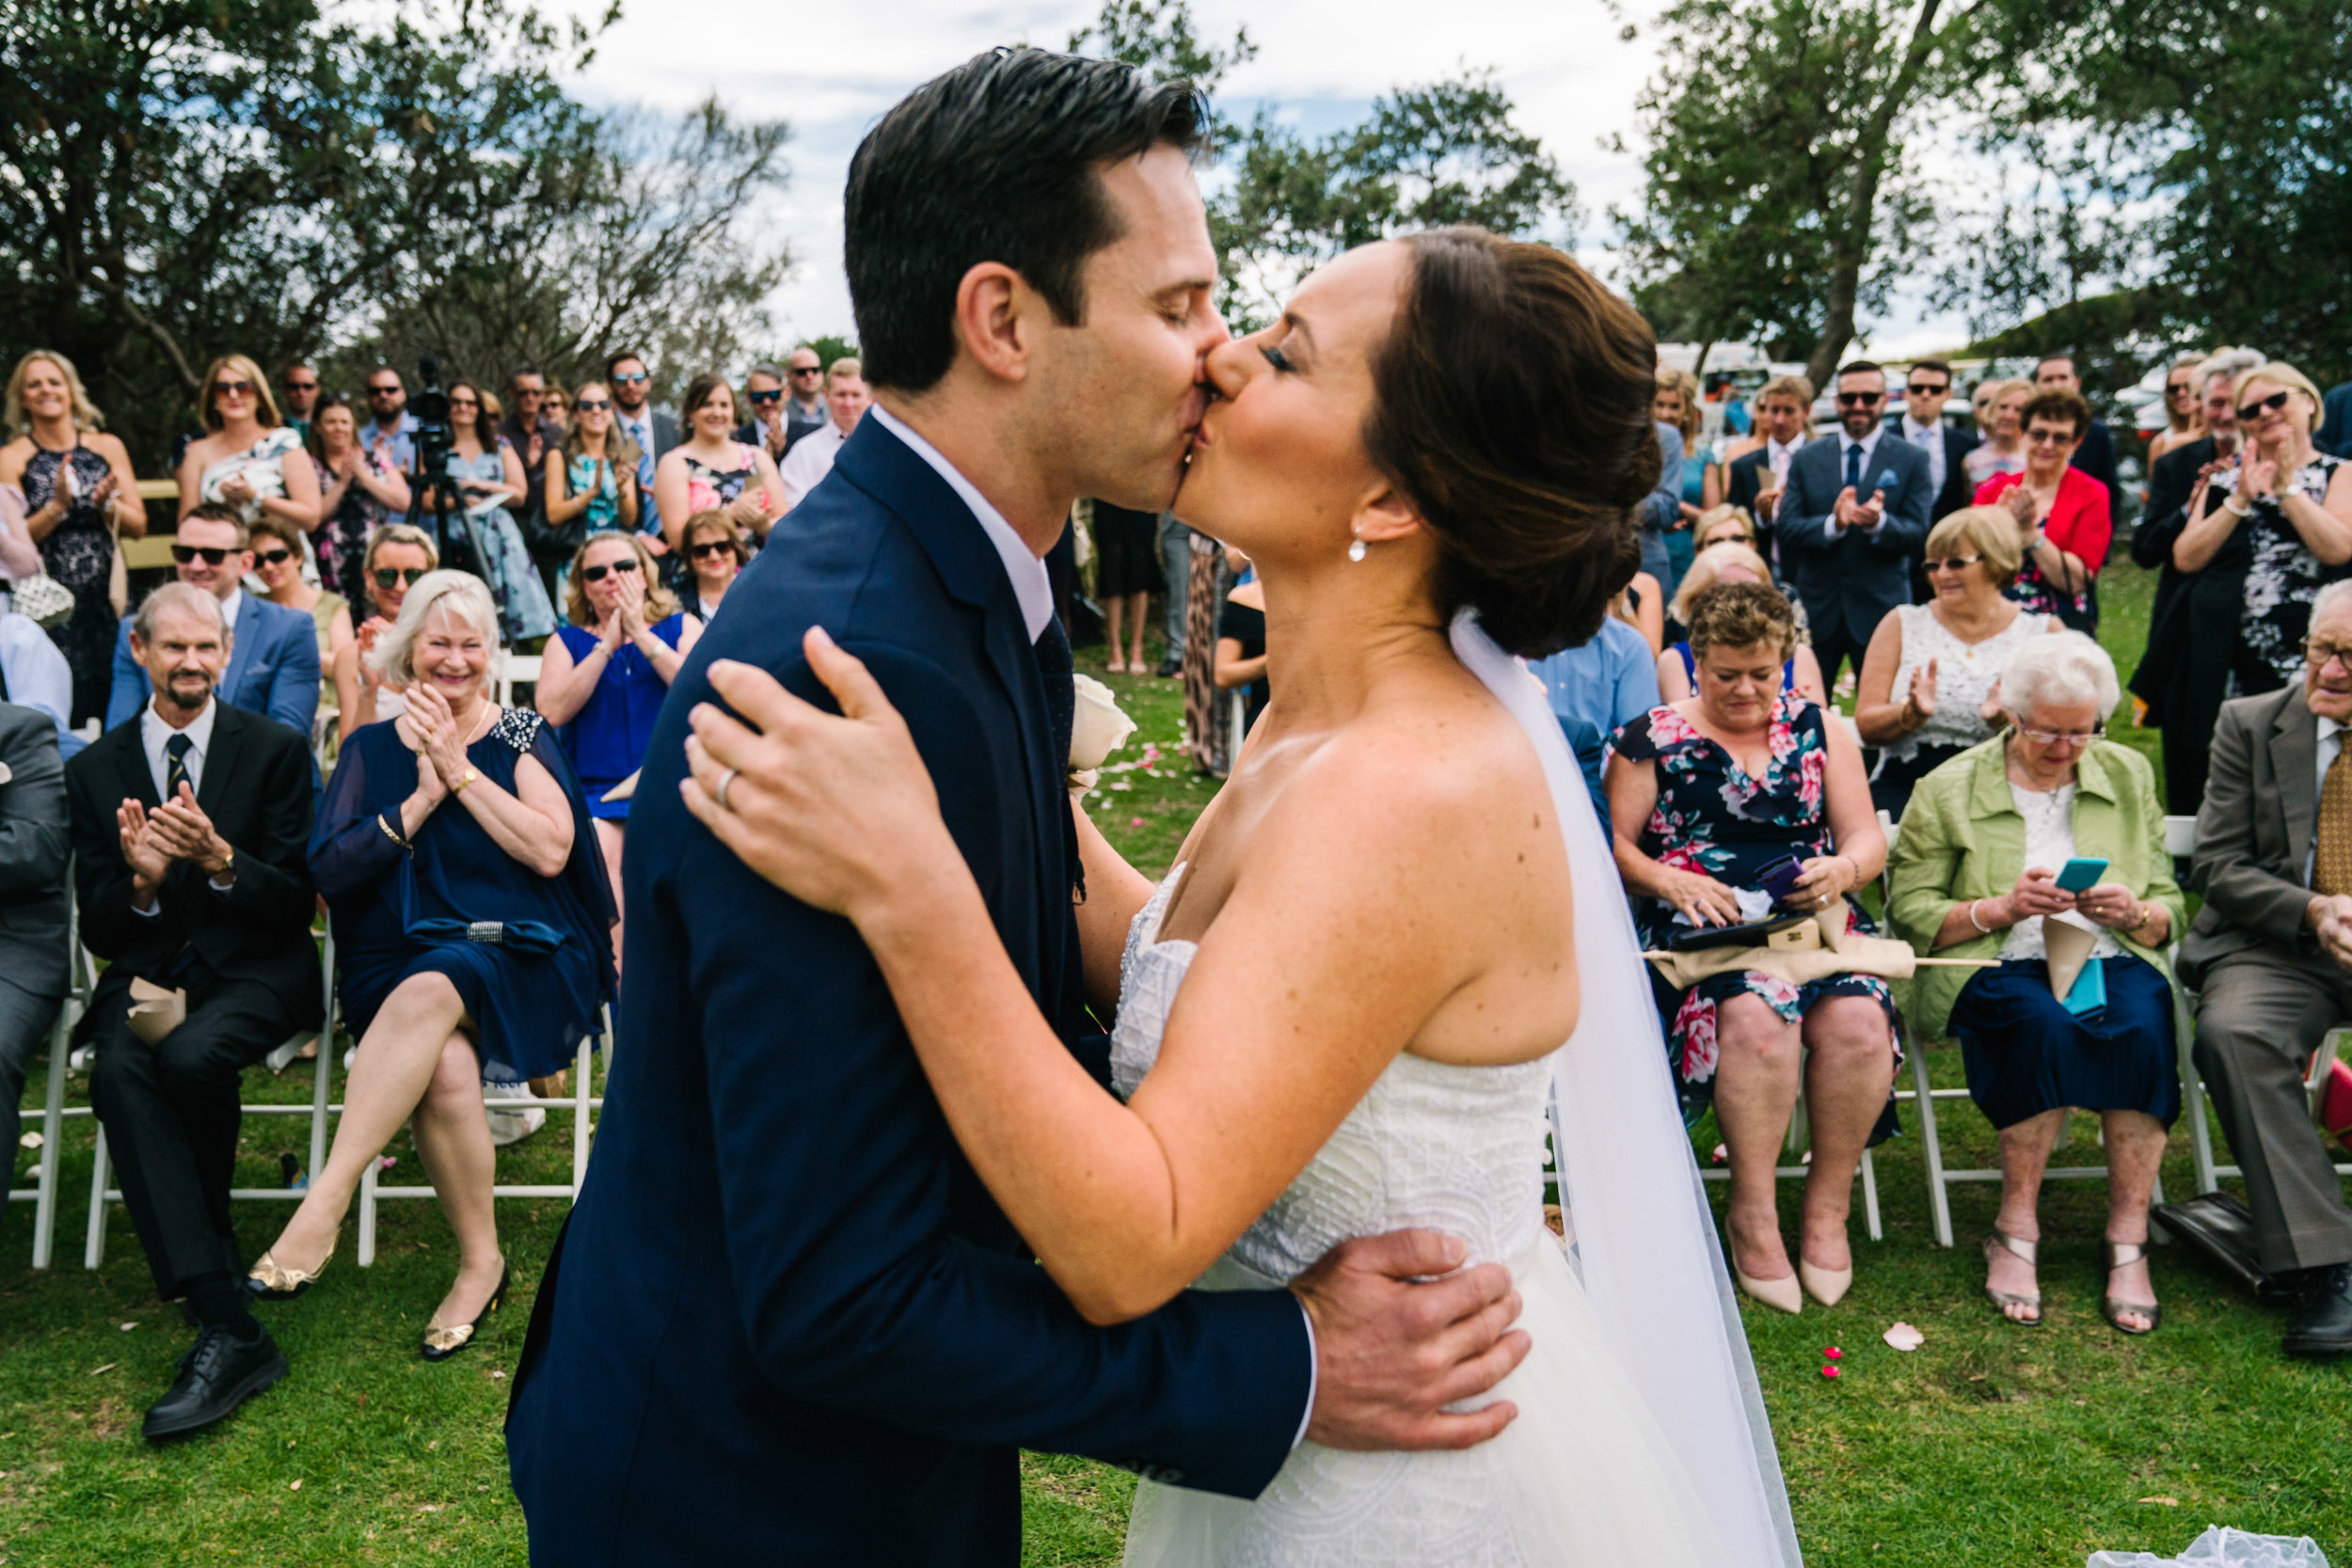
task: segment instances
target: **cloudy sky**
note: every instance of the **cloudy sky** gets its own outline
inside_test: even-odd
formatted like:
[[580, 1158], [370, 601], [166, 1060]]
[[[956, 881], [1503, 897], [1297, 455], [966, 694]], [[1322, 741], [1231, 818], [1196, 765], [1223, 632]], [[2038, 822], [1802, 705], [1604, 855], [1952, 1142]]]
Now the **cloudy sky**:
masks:
[[[797, 273], [773, 300], [780, 339], [850, 331], [850, 312], [840, 268], [840, 195], [849, 157], [872, 120], [912, 87], [991, 44], [1024, 41], [1057, 47], [1099, 11], [1098, 0], [992, 0], [963, 8], [914, 0], [629, 0], [623, 20], [607, 37], [580, 88], [588, 98], [681, 109], [715, 90], [733, 110], [791, 122], [791, 187], [765, 217], [802, 258]], [[1588, 216], [1579, 251], [1598, 265], [1608, 207], [1631, 203], [1641, 183], [1634, 159], [1602, 150], [1603, 138], [1631, 126], [1633, 96], [1654, 63], [1646, 37], [1627, 43], [1600, 0], [1479, 0], [1448, 6], [1374, 0], [1315, 5], [1295, 0], [1192, 0], [1202, 36], [1224, 41], [1245, 19], [1260, 54], [1222, 85], [1220, 105], [1237, 120], [1266, 102], [1309, 134], [1355, 121], [1383, 91], [1470, 67], [1496, 67], [1526, 129], [1538, 135], [1575, 183]], [[1936, 324], [1907, 321], [1872, 346], [1898, 353], [1921, 338], [1946, 341]], [[598, 0], [560, 0], [585, 14]]]

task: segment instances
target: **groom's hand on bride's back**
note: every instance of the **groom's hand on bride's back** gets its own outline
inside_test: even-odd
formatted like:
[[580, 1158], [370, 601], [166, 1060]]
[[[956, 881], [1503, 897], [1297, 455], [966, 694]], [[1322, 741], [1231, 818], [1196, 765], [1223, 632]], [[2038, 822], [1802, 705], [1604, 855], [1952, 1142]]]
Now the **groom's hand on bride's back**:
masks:
[[1528, 1334], [1512, 1328], [1522, 1305], [1506, 1268], [1494, 1262], [1461, 1270], [1465, 1248], [1459, 1239], [1434, 1230], [1407, 1230], [1343, 1242], [1291, 1283], [1314, 1325], [1316, 1390], [1306, 1436], [1327, 1447], [1353, 1450], [1463, 1449], [1494, 1437], [1517, 1416], [1516, 1405], [1504, 1400], [1468, 1413], [1446, 1413], [1441, 1407], [1488, 1391], [1519, 1364], [1532, 1345]]

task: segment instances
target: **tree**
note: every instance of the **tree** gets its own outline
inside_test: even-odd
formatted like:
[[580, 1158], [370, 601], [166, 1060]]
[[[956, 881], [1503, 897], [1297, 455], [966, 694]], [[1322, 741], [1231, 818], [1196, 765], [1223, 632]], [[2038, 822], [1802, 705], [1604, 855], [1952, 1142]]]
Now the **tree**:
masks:
[[1230, 69], [1253, 59], [1259, 51], [1244, 27], [1237, 27], [1232, 42], [1221, 48], [1201, 42], [1185, 0], [1105, 0], [1096, 21], [1070, 34], [1066, 51], [1121, 61], [1160, 81], [1187, 81], [1194, 85], [1211, 107], [1210, 150], [1213, 156], [1224, 153], [1237, 137], [1235, 129], [1216, 114], [1212, 95]]

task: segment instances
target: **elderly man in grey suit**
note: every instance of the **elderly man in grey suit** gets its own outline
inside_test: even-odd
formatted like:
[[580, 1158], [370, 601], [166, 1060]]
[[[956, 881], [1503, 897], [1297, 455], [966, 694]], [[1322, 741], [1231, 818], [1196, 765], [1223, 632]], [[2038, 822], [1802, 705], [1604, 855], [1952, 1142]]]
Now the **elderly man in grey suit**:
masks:
[[2352, 1210], [2307, 1106], [2303, 1082], [2311, 1057], [2327, 1032], [2352, 1020], [2352, 581], [2323, 588], [2312, 610], [2302, 683], [2224, 705], [2215, 732], [2191, 882], [2205, 902], [2184, 941], [2180, 972], [2201, 991], [2194, 1049], [2197, 1067], [2216, 1102], [2245, 1179], [2262, 1267], [2301, 1290], [2303, 1301], [2283, 1339], [2289, 1355], [2335, 1356], [2352, 1353]]
[[1841, 661], [1851, 660], [1857, 673], [1873, 632], [1890, 609], [1911, 602], [1911, 560], [1924, 547], [1933, 496], [1929, 459], [1918, 448], [1885, 430], [1886, 381], [1880, 366], [1857, 359], [1841, 368], [1836, 380], [1839, 434], [1809, 443], [1793, 458], [1772, 525], [1784, 576], [1791, 579], [1810, 623], [1812, 643], [1825, 686], [1835, 686]]
[[67, 987], [69, 926], [67, 896], [69, 848], [68, 805], [56, 723], [38, 709], [0, 701], [0, 1133], [5, 1133], [5, 1164], [0, 1164], [0, 1194], [12, 1182], [21, 1128], [20, 1102], [31, 1053], [53, 1023]]

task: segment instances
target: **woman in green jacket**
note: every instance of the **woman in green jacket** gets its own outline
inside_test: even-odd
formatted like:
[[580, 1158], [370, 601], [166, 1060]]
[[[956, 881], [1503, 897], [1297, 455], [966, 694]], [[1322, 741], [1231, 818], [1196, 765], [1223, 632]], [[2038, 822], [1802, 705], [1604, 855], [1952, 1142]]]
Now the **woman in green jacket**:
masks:
[[[2070, 1106], [2102, 1115], [2110, 1184], [2105, 1317], [2125, 1334], [2152, 1332], [2160, 1318], [2145, 1266], [2148, 1209], [2169, 1124], [2180, 1114], [2174, 1008], [2164, 946], [2185, 919], [2182, 894], [2173, 879], [2150, 765], [2138, 752], [2101, 737], [2120, 693], [2113, 664], [2090, 638], [2073, 632], [2034, 639], [2012, 657], [2000, 680], [2000, 705], [2010, 730], [1938, 767], [1916, 786], [1890, 859], [1892, 926], [1922, 954], [1999, 960], [1990, 969], [1923, 969], [1915, 986], [1915, 1025], [1923, 1039], [1949, 1036], [1961, 1041], [1972, 1097], [1999, 1131], [2004, 1182], [2000, 1219], [1985, 1243], [1988, 1296], [2010, 1322], [2032, 1326], [2042, 1320], [2035, 1272], [2038, 1187]], [[2067, 924], [2094, 939], [2082, 974], [2061, 1003], [2052, 986], [2045, 926]], [[2066, 863], [2076, 858], [2106, 862], [2095, 883], [2072, 894], [2057, 885]]]

